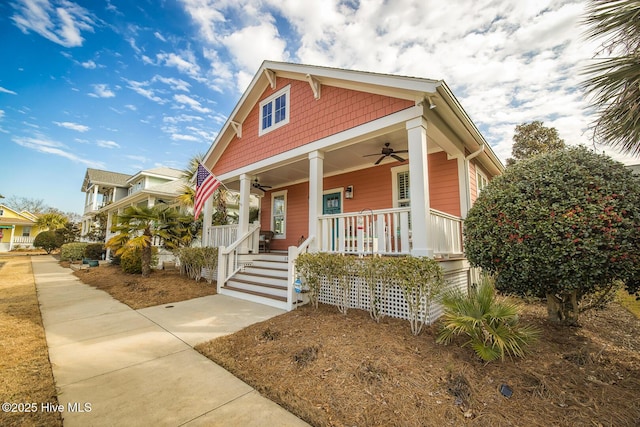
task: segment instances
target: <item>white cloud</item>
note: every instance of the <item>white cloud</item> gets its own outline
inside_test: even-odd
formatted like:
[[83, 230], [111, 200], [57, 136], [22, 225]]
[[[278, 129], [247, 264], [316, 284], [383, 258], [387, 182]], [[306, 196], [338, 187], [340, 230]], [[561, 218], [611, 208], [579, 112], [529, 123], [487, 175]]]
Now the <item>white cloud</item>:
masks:
[[163, 117], [163, 122], [167, 123], [176, 124], [182, 122], [186, 122], [201, 121], [205, 120], [200, 116], [198, 116], [183, 114], [176, 116], [167, 116]]
[[93, 93], [89, 93], [89, 96], [94, 97], [103, 98], [107, 98], [116, 97], [115, 93], [111, 90], [107, 84], [94, 84], [91, 86], [95, 89]]
[[50, 2], [46, 0], [24, 0], [19, 3], [12, 4], [17, 11], [11, 18], [15, 24], [23, 33], [27, 34], [32, 31], [53, 42], [66, 47], [73, 47], [82, 46], [84, 40], [80, 31], [88, 31], [93, 32], [94, 21], [92, 15], [84, 8], [68, 0], [54, 0]]
[[179, 134], [175, 133], [171, 135], [171, 138], [176, 141], [183, 141], [198, 142], [201, 140], [200, 139], [192, 135]]
[[1, 93], [5, 93], [15, 95], [17, 95], [17, 93], [15, 92], [0, 86], [0, 91]]
[[90, 60], [80, 63], [81, 66], [87, 69], [94, 69], [98, 66], [96, 64], [93, 60]]
[[153, 90], [147, 88], [150, 84], [150, 82], [142, 82], [131, 80], [124, 79], [128, 84], [130, 89], [142, 96], [161, 105], [167, 102], [167, 100], [157, 96]]
[[167, 41], [165, 37], [160, 33], [156, 31], [155, 33], [154, 31], [154, 36], [158, 39], [164, 42], [166, 42]]
[[242, 70], [248, 70], [254, 73], [259, 67], [264, 60], [269, 60], [284, 61], [288, 60], [288, 56], [285, 51], [286, 47], [285, 41], [281, 38], [275, 25], [271, 23], [263, 23], [259, 25], [244, 27], [223, 38], [222, 42], [228, 50], [236, 62]]
[[212, 111], [207, 108], [202, 106], [200, 102], [186, 95], [182, 94], [177, 94], [179, 95], [174, 95], [174, 100], [179, 103], [187, 105], [193, 110], [202, 113], [208, 113]]
[[60, 122], [54, 121], [53, 123], [60, 127], [81, 132], [85, 132], [89, 130], [90, 129], [88, 126], [75, 123], [71, 122]]
[[5, 114], [5, 111], [4, 110], [0, 110], [0, 120], [2, 120]]
[[12, 138], [13, 142], [23, 147], [45, 154], [51, 154], [68, 159], [74, 162], [83, 164], [89, 167], [104, 169], [105, 165], [104, 163], [83, 158], [72, 152], [63, 144], [56, 141], [50, 140], [44, 136], [40, 135], [34, 138], [28, 137], [23, 137], [15, 136]]
[[107, 140], [99, 140], [95, 142], [98, 147], [111, 149], [116, 148], [120, 148], [120, 145], [113, 141]]
[[180, 72], [189, 76], [195, 79], [201, 79], [200, 72], [200, 68], [196, 61], [195, 56], [192, 51], [184, 51], [179, 54], [173, 53], [161, 53], [156, 55], [158, 62], [158, 64], [176, 68]]
[[126, 108], [132, 111], [137, 111], [137, 107], [136, 106], [131, 104], [127, 104], [126, 106], [125, 104], [125, 108]]
[[178, 90], [188, 92], [191, 85], [187, 82], [181, 79], [173, 78], [168, 78], [157, 75], [152, 78], [154, 82], [158, 81], [168, 85], [174, 90]]

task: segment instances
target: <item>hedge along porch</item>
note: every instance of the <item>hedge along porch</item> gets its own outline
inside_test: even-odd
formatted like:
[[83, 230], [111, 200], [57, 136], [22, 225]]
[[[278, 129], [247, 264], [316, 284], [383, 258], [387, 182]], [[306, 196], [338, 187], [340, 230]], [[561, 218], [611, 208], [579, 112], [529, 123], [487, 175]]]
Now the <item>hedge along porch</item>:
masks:
[[[292, 309], [293, 305], [292, 283], [295, 278], [293, 262], [300, 251], [317, 251], [435, 256], [458, 260], [448, 269], [466, 271], [461, 240], [462, 221], [482, 184], [504, 169], [444, 82], [439, 81], [265, 61], [205, 157], [205, 163], [227, 187], [240, 192], [239, 224], [233, 232], [218, 230], [205, 221], [204, 244], [225, 247], [220, 250], [218, 283], [219, 291]], [[279, 255], [265, 256], [257, 253], [259, 229], [275, 232], [270, 249], [287, 251]], [[261, 196], [260, 224], [248, 224], [249, 193]], [[210, 218], [212, 205], [210, 201], [205, 207], [204, 218]], [[273, 286], [267, 290], [258, 286], [264, 281]], [[264, 295], [280, 293], [276, 299]], [[250, 291], [242, 296], [239, 289]]]

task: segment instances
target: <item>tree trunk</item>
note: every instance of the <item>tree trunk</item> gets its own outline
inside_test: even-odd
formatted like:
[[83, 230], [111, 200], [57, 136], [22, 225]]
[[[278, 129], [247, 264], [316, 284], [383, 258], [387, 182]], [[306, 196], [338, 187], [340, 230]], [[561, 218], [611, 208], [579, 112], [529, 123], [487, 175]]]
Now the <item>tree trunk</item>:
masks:
[[579, 312], [577, 300], [577, 291], [573, 291], [568, 293], [555, 294], [547, 293], [547, 302], [548, 318], [553, 322], [565, 325], [572, 326], [577, 325]]
[[147, 277], [150, 275], [151, 267], [152, 252], [152, 248], [151, 244], [142, 247], [141, 260], [142, 277]]

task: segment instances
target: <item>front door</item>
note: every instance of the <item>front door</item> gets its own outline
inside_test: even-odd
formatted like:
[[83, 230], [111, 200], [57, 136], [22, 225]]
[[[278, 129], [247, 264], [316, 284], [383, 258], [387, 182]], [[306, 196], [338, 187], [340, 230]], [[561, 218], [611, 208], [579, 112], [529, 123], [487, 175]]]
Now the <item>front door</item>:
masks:
[[338, 214], [342, 212], [341, 207], [341, 192], [334, 192], [336, 193], [323, 194], [323, 215]]

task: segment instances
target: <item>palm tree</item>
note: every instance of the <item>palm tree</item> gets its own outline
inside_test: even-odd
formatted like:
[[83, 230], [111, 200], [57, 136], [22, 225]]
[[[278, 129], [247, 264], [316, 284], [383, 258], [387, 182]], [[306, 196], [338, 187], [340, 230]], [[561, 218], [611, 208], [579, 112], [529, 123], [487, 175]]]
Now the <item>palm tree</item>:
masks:
[[593, 103], [597, 110], [599, 116], [594, 125], [594, 140], [598, 142], [616, 147], [629, 154], [640, 156], [640, 4], [637, 0], [592, 0], [588, 3], [587, 14], [584, 23], [590, 27], [586, 33], [588, 39], [605, 40], [600, 53], [607, 56], [587, 68], [585, 73], [591, 77], [583, 83], [584, 88], [593, 96]]
[[450, 342], [455, 335], [467, 335], [470, 339], [462, 345], [470, 344], [478, 356], [487, 362], [499, 359], [504, 359], [505, 354], [521, 357], [525, 355], [526, 347], [538, 337], [539, 331], [532, 327], [519, 325], [518, 305], [507, 300], [498, 300], [495, 294], [495, 289], [492, 281], [489, 277], [485, 276], [477, 288], [471, 290], [468, 295], [463, 294], [459, 289], [454, 289], [444, 293], [441, 297], [441, 302], [444, 308], [443, 325], [437, 338], [437, 342], [446, 344]]
[[183, 173], [188, 180], [189, 184], [184, 185], [182, 194], [178, 196], [177, 200], [180, 205], [187, 207], [194, 207], [195, 191], [193, 182], [195, 181], [195, 176], [197, 172], [198, 165], [202, 162], [204, 156], [202, 153], [198, 153], [190, 159], [186, 169], [183, 169]]
[[49, 212], [39, 216], [35, 224], [39, 229], [44, 230], [55, 230], [60, 228], [64, 228], [68, 221], [67, 217], [62, 214], [54, 212]]
[[147, 277], [150, 273], [151, 267], [153, 239], [157, 237], [162, 239], [166, 248], [176, 248], [190, 243], [185, 224], [189, 224], [192, 220], [185, 219], [177, 209], [158, 205], [151, 207], [132, 206], [126, 209], [123, 213], [118, 215], [117, 224], [111, 229], [118, 233], [106, 243], [107, 247], [114, 250], [118, 256], [128, 250], [137, 249], [141, 250], [142, 256], [142, 276]]

